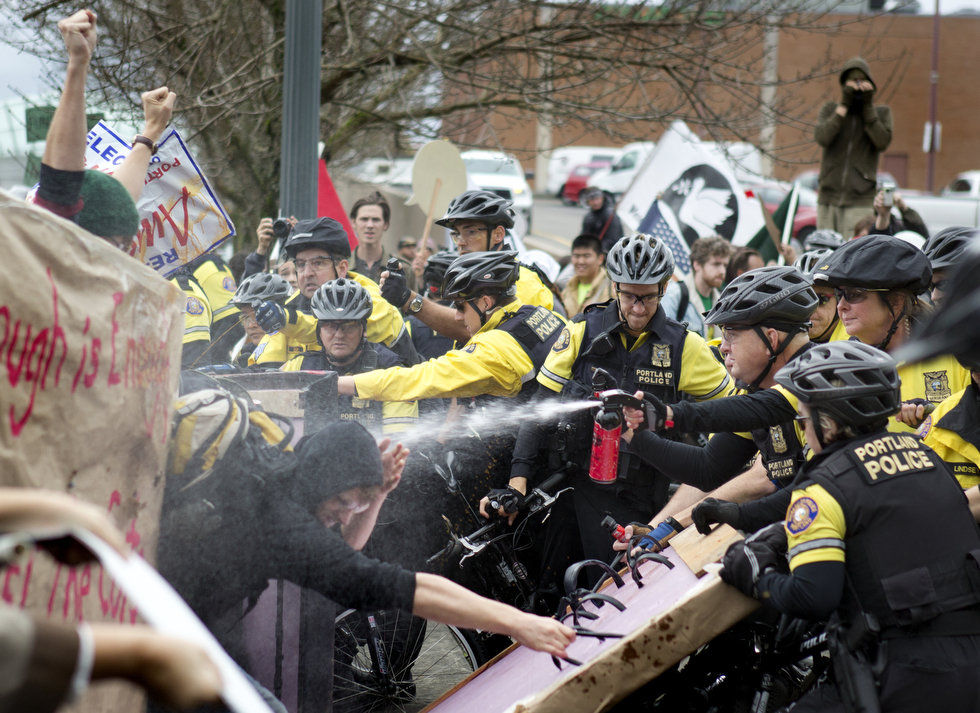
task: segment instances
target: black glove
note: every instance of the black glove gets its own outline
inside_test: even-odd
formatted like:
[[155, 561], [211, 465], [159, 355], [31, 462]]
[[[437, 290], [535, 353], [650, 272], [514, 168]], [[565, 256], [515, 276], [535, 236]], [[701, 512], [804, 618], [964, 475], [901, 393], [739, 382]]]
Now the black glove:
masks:
[[389, 270], [381, 289], [382, 298], [400, 310], [411, 297], [411, 290], [409, 289], [405, 275], [401, 270]]
[[731, 545], [722, 559], [723, 568], [721, 572], [722, 580], [749, 596], [758, 597], [757, 585], [760, 578], [769, 571], [786, 571], [786, 538], [783, 523], [773, 523], [745, 540]]
[[727, 524], [738, 529], [740, 517], [739, 504], [710, 497], [705, 499], [692, 510], [692, 519], [698, 532], [704, 535], [710, 534], [712, 524], [722, 523]]
[[850, 107], [854, 100], [857, 90], [853, 87], [845, 83], [842, 87], [842, 95], [841, 104], [846, 107]]
[[286, 312], [284, 307], [272, 301], [262, 301], [255, 310], [255, 319], [257, 324], [268, 334], [275, 334], [285, 326], [286, 320]]
[[495, 513], [502, 507], [505, 513], [510, 514], [518, 512], [524, 501], [524, 495], [517, 490], [509, 486], [505, 488], [498, 488], [490, 490], [487, 495], [490, 507]]
[[666, 419], [667, 415], [667, 405], [656, 396], [648, 392], [644, 392], [644, 397], [643, 404], [647, 427], [656, 433], [662, 433], [674, 425], [672, 422], [668, 423]]

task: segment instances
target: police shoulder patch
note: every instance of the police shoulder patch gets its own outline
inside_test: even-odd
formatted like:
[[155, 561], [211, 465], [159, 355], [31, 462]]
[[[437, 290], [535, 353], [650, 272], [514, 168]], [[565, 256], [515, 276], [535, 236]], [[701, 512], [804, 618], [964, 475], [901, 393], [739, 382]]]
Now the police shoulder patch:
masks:
[[222, 288], [233, 293], [236, 289], [235, 280], [230, 276], [226, 276], [222, 282]]
[[472, 344], [468, 344], [462, 348], [462, 351], [468, 353], [474, 353], [476, 350], [478, 345], [474, 343], [470, 343]]
[[818, 504], [811, 498], [804, 496], [798, 499], [791, 504], [787, 512], [786, 528], [794, 535], [799, 534], [806, 530], [814, 521], [819, 512]]
[[567, 349], [570, 344], [570, 330], [566, 327], [565, 327], [552, 347], [552, 351], [557, 352], [561, 352]]
[[916, 435], [921, 438], [924, 438], [930, 432], [933, 422], [931, 413], [921, 424], [917, 430]]
[[204, 306], [199, 299], [193, 296], [188, 296], [185, 305], [185, 310], [188, 314], [199, 315], [204, 312]]

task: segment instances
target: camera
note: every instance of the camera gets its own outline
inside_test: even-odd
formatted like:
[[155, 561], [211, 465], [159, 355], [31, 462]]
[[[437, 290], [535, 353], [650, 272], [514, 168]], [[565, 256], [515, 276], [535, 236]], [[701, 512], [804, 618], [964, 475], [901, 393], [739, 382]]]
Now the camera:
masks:
[[278, 241], [286, 240], [291, 230], [291, 225], [288, 219], [280, 217], [275, 220], [272, 225], [272, 230], [274, 238]]
[[896, 187], [894, 183], [890, 182], [882, 182], [880, 185], [880, 189], [883, 193], [883, 205], [890, 208], [894, 205], [894, 192]]

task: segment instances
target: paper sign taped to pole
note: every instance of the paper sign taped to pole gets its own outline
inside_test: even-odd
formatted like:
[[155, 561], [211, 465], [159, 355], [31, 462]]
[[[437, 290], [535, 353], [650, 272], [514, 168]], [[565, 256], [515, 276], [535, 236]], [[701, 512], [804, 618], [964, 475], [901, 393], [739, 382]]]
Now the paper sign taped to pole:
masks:
[[[140, 220], [136, 243], [131, 254], [163, 276], [169, 276], [182, 265], [215, 247], [236, 233], [234, 227], [220, 201], [191, 155], [176, 129], [171, 129], [162, 138], [148, 168], [141, 197], [137, 204]], [[132, 146], [101, 120], [87, 135], [86, 167], [111, 174], [130, 152]]]

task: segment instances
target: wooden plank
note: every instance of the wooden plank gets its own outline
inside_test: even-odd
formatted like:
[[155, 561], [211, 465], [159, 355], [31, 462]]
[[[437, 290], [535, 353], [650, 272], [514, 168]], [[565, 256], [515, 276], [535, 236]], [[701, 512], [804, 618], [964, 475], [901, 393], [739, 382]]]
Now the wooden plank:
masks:
[[688, 527], [670, 540], [670, 545], [689, 568], [699, 577], [704, 574], [706, 564], [719, 561], [731, 544], [744, 538], [733, 528], [725, 524], [721, 524], [706, 536], [699, 534], [693, 525]]

